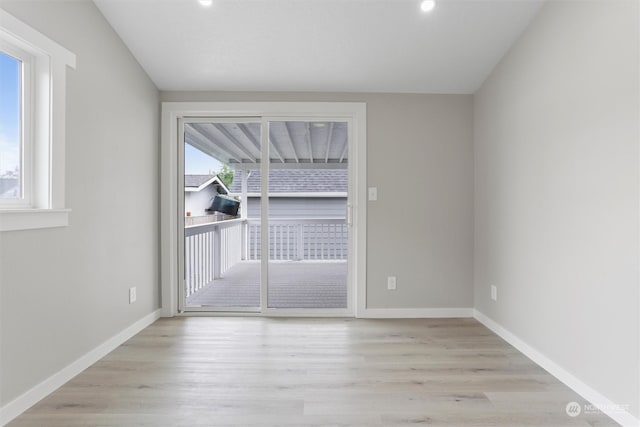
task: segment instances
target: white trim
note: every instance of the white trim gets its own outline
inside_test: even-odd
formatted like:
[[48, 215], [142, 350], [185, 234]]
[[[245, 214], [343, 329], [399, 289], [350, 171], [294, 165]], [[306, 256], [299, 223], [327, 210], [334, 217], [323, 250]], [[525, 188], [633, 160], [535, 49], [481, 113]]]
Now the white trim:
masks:
[[618, 423], [624, 426], [640, 426], [640, 420], [628, 412], [607, 412], [608, 408], [622, 407], [616, 404], [572, 374], [542, 353], [531, 346], [523, 340], [475, 308], [473, 317], [493, 332], [502, 338], [530, 359], [592, 404], [598, 408], [602, 408], [602, 411]]
[[366, 293], [366, 104], [346, 102], [162, 102], [161, 163], [161, 248], [162, 316], [168, 317], [175, 316], [178, 312], [178, 296], [176, 291], [178, 284], [178, 243], [179, 223], [177, 201], [178, 188], [175, 184], [179, 182], [177, 174], [178, 154], [176, 147], [178, 135], [178, 118], [187, 118], [190, 122], [204, 117], [231, 118], [259, 117], [277, 120], [282, 117], [311, 120], [318, 118], [329, 121], [352, 120], [351, 132], [353, 144], [349, 145], [349, 161], [353, 169], [352, 175], [353, 187], [350, 192], [353, 198], [354, 220], [354, 240], [356, 248], [351, 261], [354, 265], [353, 281], [356, 316], [358, 311], [365, 308]]
[[[348, 193], [346, 192], [297, 192], [288, 193], [282, 192], [284, 193], [269, 193], [269, 198], [333, 198], [344, 198], [348, 197]], [[247, 193], [247, 197], [254, 198], [261, 197], [261, 193]], [[234, 197], [241, 196], [241, 193], [229, 193], [229, 195]]]
[[161, 308], [163, 317], [172, 317], [178, 313], [178, 298], [173, 291], [178, 284], [178, 265], [179, 259], [177, 255], [179, 243], [177, 237], [179, 224], [177, 199], [179, 181], [178, 166], [180, 162], [178, 158], [178, 152], [176, 139], [179, 138], [178, 111], [171, 111], [163, 102], [162, 107], [161, 132], [161, 166], [160, 183], [161, 187], [160, 196], [160, 219], [161, 269], [160, 273], [161, 283]]
[[366, 308], [358, 313], [358, 318], [378, 318], [382, 319], [391, 318], [389, 319], [398, 318], [469, 318], [473, 317], [474, 308]]
[[47, 228], [64, 227], [69, 225], [69, 215], [72, 210], [66, 209], [29, 209], [25, 210], [7, 210], [0, 213], [0, 232], [6, 231], [25, 230]]
[[145, 316], [84, 355], [10, 402], [0, 408], [0, 425], [5, 425], [44, 398], [66, 383], [138, 333], [156, 321], [160, 316], [160, 310], [157, 310]]
[[[303, 161], [299, 162], [290, 162], [284, 163], [272, 161], [270, 164], [270, 170], [282, 170], [301, 169], [310, 170], [319, 169], [342, 170], [348, 169], [348, 163], [338, 163], [334, 162], [324, 163], [314, 163]], [[252, 163], [237, 163], [233, 162], [228, 164], [229, 167], [234, 170], [259, 170], [260, 166], [262, 162]]]
[[353, 123], [348, 129], [350, 141], [355, 142], [348, 145], [348, 157], [351, 165], [349, 183], [349, 195], [347, 219], [358, 226], [350, 227], [352, 231], [351, 241], [353, 242], [353, 251], [350, 255], [349, 262], [355, 264], [353, 294], [355, 314], [356, 318], [366, 309], [367, 293], [367, 204], [367, 123], [366, 104], [362, 104], [361, 109], [356, 113]]
[[71, 52], [46, 36], [21, 21], [1, 8], [0, 9], [0, 20], [1, 24], [0, 33], [4, 33], [8, 36], [13, 37], [20, 47], [26, 50], [33, 50], [33, 47], [38, 47], [41, 51], [45, 52], [49, 55], [54, 56], [60, 61], [75, 69], [76, 65], [76, 56]]
[[217, 309], [209, 307], [203, 308], [194, 307], [189, 309], [189, 311], [180, 313], [175, 316], [182, 316], [180, 317], [200, 316], [204, 317], [213, 315], [217, 317], [259, 317], [278, 318], [287, 317], [310, 318], [352, 318], [355, 316], [346, 309], [312, 309], [308, 308], [294, 309], [270, 308], [262, 311], [258, 308], [249, 309], [246, 307], [238, 307], [237, 310], [233, 307], [226, 307], [223, 309]]
[[231, 311], [227, 311], [236, 308], [226, 308], [223, 310], [211, 310], [210, 307], [200, 309], [196, 307], [187, 311], [176, 314], [176, 317], [243, 317], [288, 318], [292, 317], [305, 318], [346, 318], [344, 319], [354, 318], [353, 314], [346, 313], [344, 309], [273, 309], [268, 315], [256, 308], [253, 311], [247, 310], [247, 307], [238, 307], [245, 310]]
[[[184, 191], [185, 142], [186, 134], [184, 130], [185, 124], [185, 118], [176, 118], [177, 128], [174, 133], [175, 143], [173, 150], [177, 155], [175, 167], [175, 180], [171, 185], [176, 184], [176, 192], [180, 197], [176, 196], [173, 207], [177, 209], [176, 220], [175, 227], [172, 231], [176, 238], [175, 242], [176, 246], [172, 255], [175, 259], [175, 281], [177, 288], [177, 312], [182, 312], [185, 307], [186, 283], [184, 274], [180, 278], [180, 273], [185, 271], [185, 257], [177, 254], [185, 254], [185, 218], [184, 214], [186, 207], [186, 196], [180, 191]], [[172, 292], [173, 296], [176, 297], [176, 292]], [[172, 306], [175, 311], [175, 301]], [[164, 295], [162, 295], [162, 301], [164, 301]], [[160, 194], [164, 194], [163, 190]]]
[[[268, 287], [269, 269], [270, 265], [269, 260], [270, 246], [269, 235], [269, 199], [268, 195], [269, 177], [269, 162], [264, 161], [260, 165], [261, 183], [260, 216], [261, 220], [260, 229], [261, 236], [260, 241], [261, 250], [260, 269], [260, 311], [263, 312], [268, 306]], [[270, 159], [270, 150], [269, 119], [263, 116], [261, 120], [260, 146], [262, 159]]]
[[[28, 25], [22, 22], [0, 8], [0, 39], [25, 51], [33, 56], [32, 69], [33, 80], [31, 105], [24, 105], [25, 110], [29, 107], [32, 120], [29, 129], [25, 129], [25, 135], [31, 134], [32, 139], [31, 148], [32, 152], [31, 159], [24, 159], [23, 162], [30, 162], [32, 169], [30, 175], [32, 190], [30, 197], [31, 205], [25, 208], [40, 211], [34, 216], [23, 209], [0, 209], [0, 220], [4, 225], [1, 231], [41, 228], [66, 225], [65, 221], [61, 221], [60, 212], [66, 210], [65, 198], [66, 78], [67, 67], [76, 68], [76, 56], [71, 52]], [[27, 224], [24, 229], [20, 224]]]

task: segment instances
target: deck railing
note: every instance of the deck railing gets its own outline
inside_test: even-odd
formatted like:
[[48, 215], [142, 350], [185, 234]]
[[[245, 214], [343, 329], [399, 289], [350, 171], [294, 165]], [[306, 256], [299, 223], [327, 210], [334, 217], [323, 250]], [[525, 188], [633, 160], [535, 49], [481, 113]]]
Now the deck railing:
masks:
[[242, 250], [243, 220], [238, 219], [185, 227], [185, 289], [186, 298], [215, 279], [219, 278], [231, 267], [242, 259]]
[[[242, 260], [261, 260], [261, 221], [257, 219], [235, 219], [185, 227], [185, 292], [188, 297], [212, 281], [221, 277], [231, 267]], [[346, 260], [348, 248], [348, 229], [344, 219], [313, 218], [309, 219], [287, 218], [287, 219], [269, 219], [269, 260]]]
[[[345, 219], [313, 218], [309, 219], [289, 218], [269, 219], [269, 260], [347, 260], [347, 251], [348, 232]], [[256, 260], [261, 259], [260, 230], [261, 221], [257, 219], [248, 219], [247, 259]]]

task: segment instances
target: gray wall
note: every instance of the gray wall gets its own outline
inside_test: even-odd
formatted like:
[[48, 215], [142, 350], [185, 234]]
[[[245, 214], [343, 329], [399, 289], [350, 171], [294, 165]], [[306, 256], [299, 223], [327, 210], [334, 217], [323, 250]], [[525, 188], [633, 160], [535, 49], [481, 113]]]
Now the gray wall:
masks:
[[[504, 59], [475, 97], [475, 307], [617, 404], [630, 404], [632, 412], [638, 417], [639, 342], [638, 239], [639, 167], [638, 2], [634, 1], [548, 2], [519, 42]], [[490, 286], [498, 286], [498, 302], [490, 301]]]
[[[154, 310], [159, 306], [159, 240], [158, 236], [159, 176], [159, 92], [93, 4], [87, 1], [3, 1], [1, 7], [77, 54], [77, 70], [67, 72], [67, 109], [66, 174], [67, 204], [72, 210], [70, 227], [51, 229], [0, 233], [0, 336], [1, 359], [0, 404], [4, 405]], [[128, 287], [137, 286], [137, 303], [128, 305]]]
[[[345, 218], [346, 212], [346, 198], [321, 198], [315, 197], [297, 198], [271, 197], [269, 201], [269, 218]], [[248, 197], [248, 218], [260, 218], [260, 198]]]
[[[357, 94], [331, 93], [267, 93], [161, 92], [162, 101], [342, 101], [367, 103], [367, 185], [378, 187], [378, 201], [368, 204], [367, 291], [367, 305], [371, 308], [429, 308], [472, 307], [473, 203], [472, 95]], [[396, 291], [386, 291], [386, 276], [397, 275], [398, 287]]]

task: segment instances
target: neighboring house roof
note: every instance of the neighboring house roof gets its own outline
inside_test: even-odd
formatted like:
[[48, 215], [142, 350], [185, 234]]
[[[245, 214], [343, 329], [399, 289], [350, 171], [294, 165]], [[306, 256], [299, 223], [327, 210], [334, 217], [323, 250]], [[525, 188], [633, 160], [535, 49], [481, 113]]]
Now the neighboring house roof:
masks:
[[184, 179], [185, 185], [185, 191], [190, 192], [195, 192], [200, 191], [208, 186], [213, 184], [217, 185], [223, 189], [225, 194], [229, 194], [229, 190], [223, 182], [215, 175], [185, 175]]
[[[302, 195], [307, 196], [315, 194], [320, 195], [338, 197], [345, 197], [348, 190], [348, 171], [345, 169], [271, 169], [269, 176], [269, 193], [275, 195], [280, 194], [292, 197], [302, 197]], [[258, 195], [260, 192], [261, 179], [259, 171], [254, 170], [250, 172], [247, 183], [247, 191], [248, 195]], [[230, 189], [231, 194], [241, 194], [241, 171], [236, 170], [234, 176]]]

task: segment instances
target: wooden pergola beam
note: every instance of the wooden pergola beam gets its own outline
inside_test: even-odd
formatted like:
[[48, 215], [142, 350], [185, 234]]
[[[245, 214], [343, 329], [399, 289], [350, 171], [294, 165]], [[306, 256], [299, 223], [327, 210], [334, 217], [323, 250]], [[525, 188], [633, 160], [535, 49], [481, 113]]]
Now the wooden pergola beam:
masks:
[[284, 123], [290, 146], [293, 152], [296, 163], [300, 163], [300, 161], [296, 151], [291, 132], [289, 126], [289, 124], [290, 123], [286, 122]]
[[189, 129], [193, 129], [193, 132], [189, 132], [185, 131], [186, 135], [185, 136], [191, 139], [191, 145], [200, 150], [215, 157], [219, 160], [223, 160], [224, 163], [232, 163], [232, 161], [239, 163], [242, 161], [215, 141], [213, 141], [210, 136], [201, 130], [198, 124], [194, 123], [189, 125]]
[[327, 134], [326, 146], [325, 163], [328, 163], [329, 159], [329, 154], [332, 140], [334, 125], [333, 121], [329, 124], [329, 128]]
[[226, 129], [222, 123], [211, 123], [211, 125], [227, 139], [237, 150], [245, 155], [247, 159], [253, 163], [257, 163], [257, 156], [248, 149], [241, 143]]

